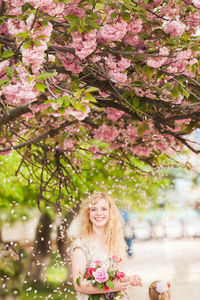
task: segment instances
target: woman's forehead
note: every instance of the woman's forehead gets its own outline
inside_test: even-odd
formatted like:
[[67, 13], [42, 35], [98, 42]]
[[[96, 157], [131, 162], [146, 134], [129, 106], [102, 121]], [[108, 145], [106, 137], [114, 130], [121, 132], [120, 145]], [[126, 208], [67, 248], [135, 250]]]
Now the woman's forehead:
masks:
[[109, 207], [109, 205], [108, 201], [107, 201], [104, 199], [96, 199], [92, 201], [89, 205], [89, 207], [97, 207], [104, 206]]

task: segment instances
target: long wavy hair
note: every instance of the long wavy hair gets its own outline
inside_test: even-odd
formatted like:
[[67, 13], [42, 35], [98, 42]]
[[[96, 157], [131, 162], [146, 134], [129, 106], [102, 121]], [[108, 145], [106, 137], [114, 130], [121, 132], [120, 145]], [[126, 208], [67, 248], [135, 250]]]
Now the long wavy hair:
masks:
[[93, 231], [91, 222], [89, 216], [91, 204], [92, 206], [102, 199], [108, 202], [109, 206], [109, 219], [107, 225], [106, 223], [106, 228], [105, 233], [106, 231], [105, 239], [108, 245], [109, 249], [111, 255], [115, 255], [122, 258], [125, 258], [125, 247], [126, 249], [123, 233], [123, 222], [122, 217], [119, 210], [116, 205], [113, 199], [104, 192], [95, 192], [85, 200], [82, 203], [80, 214], [81, 214], [81, 223], [80, 236], [84, 237], [88, 237], [92, 235]]
[[156, 286], [157, 282], [160, 282], [156, 280], [157, 281], [155, 281], [150, 285], [149, 290], [149, 296], [150, 300], [170, 300], [170, 289], [168, 289], [165, 293], [161, 293], [163, 294], [157, 292], [156, 290]]

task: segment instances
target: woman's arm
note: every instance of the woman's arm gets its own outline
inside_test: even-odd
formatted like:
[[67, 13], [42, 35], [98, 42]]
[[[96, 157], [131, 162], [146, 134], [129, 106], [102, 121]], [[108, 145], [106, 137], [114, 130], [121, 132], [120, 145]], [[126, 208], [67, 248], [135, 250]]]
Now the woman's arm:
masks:
[[[86, 272], [87, 261], [86, 256], [82, 249], [78, 247], [74, 249], [72, 256], [72, 270], [73, 284], [76, 291], [85, 294], [99, 294], [104, 293], [117, 292], [123, 290], [125, 290], [130, 284], [130, 280], [125, 282], [121, 282], [118, 280], [114, 280], [113, 282], [115, 287], [114, 289], [110, 289], [106, 291], [104, 289], [100, 289], [100, 291], [97, 287], [89, 286], [91, 285], [86, 285], [83, 280], [84, 273]], [[78, 285], [76, 281], [79, 276], [80, 278], [80, 286]]]

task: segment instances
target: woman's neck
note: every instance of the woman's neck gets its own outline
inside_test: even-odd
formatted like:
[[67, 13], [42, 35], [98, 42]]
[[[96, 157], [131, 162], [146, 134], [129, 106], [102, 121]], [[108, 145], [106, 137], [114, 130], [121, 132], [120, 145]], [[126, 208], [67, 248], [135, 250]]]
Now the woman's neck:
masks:
[[97, 240], [104, 241], [105, 239], [105, 228], [101, 228], [93, 227], [93, 237]]

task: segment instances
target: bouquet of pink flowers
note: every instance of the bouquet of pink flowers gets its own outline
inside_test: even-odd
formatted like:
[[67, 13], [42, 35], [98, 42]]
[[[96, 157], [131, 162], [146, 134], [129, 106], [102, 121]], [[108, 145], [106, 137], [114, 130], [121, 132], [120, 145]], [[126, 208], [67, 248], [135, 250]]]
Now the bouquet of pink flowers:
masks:
[[[125, 277], [125, 274], [118, 269], [119, 262], [121, 262], [121, 259], [119, 259], [115, 256], [114, 256], [110, 259], [110, 263], [109, 267], [102, 264], [103, 263], [99, 260], [91, 263], [90, 264], [86, 271], [84, 275], [84, 281], [85, 281], [92, 286], [96, 287], [100, 290], [101, 289], [108, 291], [106, 293], [102, 294], [94, 294], [89, 296], [88, 300], [99, 300], [100, 298], [109, 299], [122, 299], [122, 293], [120, 292], [108, 292], [110, 289], [114, 289], [114, 285], [113, 280], [116, 279], [120, 280], [121, 279]], [[76, 281], [79, 286], [80, 286], [80, 276], [79, 276]]]

